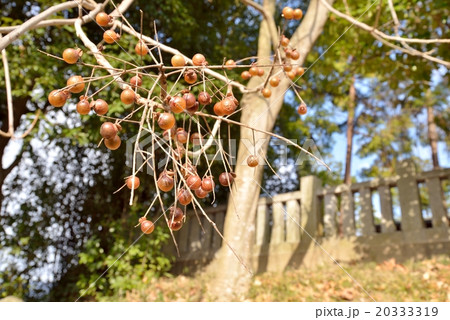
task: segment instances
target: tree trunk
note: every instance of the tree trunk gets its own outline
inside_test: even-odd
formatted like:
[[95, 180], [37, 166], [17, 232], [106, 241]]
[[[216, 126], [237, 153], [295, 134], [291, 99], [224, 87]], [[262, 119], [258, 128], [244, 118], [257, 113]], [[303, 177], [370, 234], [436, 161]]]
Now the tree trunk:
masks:
[[440, 167], [439, 163], [438, 154], [438, 145], [437, 147], [438, 141], [437, 129], [436, 124], [434, 118], [433, 108], [429, 106], [427, 106], [427, 115], [428, 127], [427, 129], [428, 137], [431, 149], [432, 155], [433, 168], [436, 169]]
[[[230, 197], [225, 220], [224, 237], [249, 269], [254, 270], [252, 265], [255, 225], [256, 208], [260, 193], [260, 186], [262, 178], [264, 160], [259, 159], [260, 165], [255, 168], [247, 167], [246, 160], [249, 155], [254, 154], [253, 145], [260, 146], [256, 154], [265, 156], [268, 147], [269, 136], [241, 127], [241, 133], [235, 171], [237, 175], [234, 191]], [[209, 288], [212, 295], [221, 300], [243, 299], [250, 285], [251, 275], [237, 259], [225, 243], [207, 270], [214, 275]], [[283, 102], [283, 97], [291, 84], [285, 78], [276, 89], [274, 88], [272, 96], [269, 100], [265, 99], [258, 93], [245, 94], [241, 102], [242, 109], [241, 122], [260, 129], [271, 131], [273, 127]], [[315, 41], [321, 33], [324, 25], [328, 18], [328, 11], [321, 5], [319, 0], [312, 0], [301, 24], [297, 29], [291, 39], [291, 45], [299, 49], [301, 56], [299, 63], [303, 64]], [[262, 21], [260, 29], [258, 48], [258, 58], [268, 57], [271, 53], [271, 42], [266, 22]], [[272, 16], [275, 11], [275, 0], [264, 0], [264, 7]], [[262, 79], [255, 77], [249, 82], [249, 86], [254, 87], [261, 83]]]
[[355, 88], [355, 78], [353, 75], [349, 91], [348, 113], [347, 124], [347, 130], [346, 134], [347, 138], [347, 142], [346, 159], [344, 179], [344, 183], [350, 185], [351, 183], [351, 170], [352, 152], [353, 144], [354, 128], [355, 106], [356, 91]]

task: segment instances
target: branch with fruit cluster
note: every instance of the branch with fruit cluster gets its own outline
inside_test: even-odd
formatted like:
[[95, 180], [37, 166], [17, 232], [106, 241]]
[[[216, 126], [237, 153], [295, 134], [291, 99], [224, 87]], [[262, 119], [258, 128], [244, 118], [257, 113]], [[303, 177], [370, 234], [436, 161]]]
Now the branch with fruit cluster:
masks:
[[[268, 100], [272, 97], [272, 88], [278, 86], [284, 77], [294, 85], [294, 80], [303, 75], [305, 69], [295, 62], [300, 58], [300, 54], [281, 33], [276, 36], [273, 56], [268, 57], [269, 64], [247, 63], [252, 58], [245, 58], [236, 61], [229, 59], [222, 64], [210, 65], [203, 55], [199, 53], [190, 58], [173, 48], [163, 44], [158, 40], [156, 29], [154, 39], [133, 29], [123, 15], [133, 0], [125, 0], [117, 6], [110, 0], [102, 4], [95, 4], [89, 1], [89, 9], [84, 2], [78, 2], [79, 16], [76, 20], [66, 19], [67, 23], [74, 25], [77, 37], [81, 40], [85, 48], [66, 48], [60, 57], [44, 54], [71, 64], [77, 64], [91, 69], [90, 76], [72, 75], [67, 81], [65, 87], [51, 91], [48, 96], [49, 103], [56, 108], [64, 106], [73, 94], [81, 94], [75, 108], [80, 115], [86, 115], [92, 112], [106, 121], [100, 126], [101, 142], [110, 150], [117, 150], [121, 144], [120, 132], [125, 125], [139, 125], [134, 145], [131, 175], [125, 178], [124, 187], [130, 188], [130, 205], [133, 205], [134, 193], [140, 185], [139, 172], [146, 167], [152, 171], [156, 195], [147, 211], [138, 221], [142, 232], [148, 234], [152, 232], [157, 221], [163, 216], [177, 247], [173, 232], [179, 230], [185, 222], [187, 205], [192, 205], [195, 212], [200, 211], [224, 240], [221, 233], [203, 209], [200, 200], [210, 196], [215, 200], [215, 179], [233, 195], [233, 181], [239, 178], [234, 174], [231, 152], [226, 152], [220, 138], [221, 124], [236, 125], [280, 139], [306, 153], [328, 168], [322, 161], [306, 150], [287, 139], [276, 134], [229, 119], [241, 110], [238, 100], [234, 97], [233, 90], [238, 90], [242, 93], [259, 93]], [[98, 93], [115, 83], [121, 90], [120, 99], [123, 104], [131, 107], [129, 113], [118, 118], [107, 115], [109, 108], [108, 102], [98, 97]], [[130, 35], [136, 39], [134, 54], [142, 61], [147, 60], [143, 65], [136, 63], [132, 54], [127, 52], [131, 59], [124, 60], [107, 53], [109, 46], [120, 45], [120, 36], [117, 29]], [[96, 11], [95, 21], [103, 30], [103, 42], [96, 44], [91, 41], [83, 29], [83, 25], [91, 19]], [[241, 78], [245, 81], [253, 77], [261, 77], [260, 85], [250, 88], [236, 79], [230, 79], [227, 72], [236, 69], [242, 69]], [[261, 165], [261, 157], [271, 167], [264, 155], [255, 146], [253, 154], [248, 157], [247, 166], [254, 167]], [[38, 26], [49, 26], [44, 15], [35, 19], [35, 24], [13, 29], [10, 33], [19, 34]], [[282, 10], [285, 20], [300, 20], [303, 14], [300, 9], [294, 10], [287, 7]], [[147, 219], [148, 214], [158, 200], [164, 214], [152, 221]], [[223, 161], [223, 172], [217, 177], [213, 176], [211, 168], [213, 162], [220, 157]], [[168, 159], [160, 171], [156, 164], [156, 149], [161, 150]], [[150, 150], [141, 149], [140, 142], [145, 133], [151, 136]], [[174, 201], [167, 210], [164, 205], [162, 194], [172, 194]], [[116, 8], [109, 15], [98, 9], [104, 9], [108, 2]], [[83, 61], [83, 54], [92, 55], [97, 63], [90, 64]], [[197, 171], [197, 167], [204, 159], [207, 169], [201, 174]], [[207, 153], [214, 143], [218, 148], [210, 160]], [[306, 113], [306, 105], [302, 102], [297, 111], [302, 115]], [[163, 54], [171, 56], [170, 65], [164, 65]], [[112, 61], [120, 61], [124, 68], [113, 67]], [[90, 89], [99, 81], [107, 84], [96, 85], [97, 90], [92, 93]], [[214, 121], [214, 126], [210, 128], [208, 119]], [[95, 75], [100, 72], [106, 71], [107, 75]], [[173, 83], [169, 89], [168, 78]], [[66, 5], [73, 8], [72, 1]], [[47, 10], [55, 12], [55, 8]], [[295, 91], [301, 101], [299, 93]]]

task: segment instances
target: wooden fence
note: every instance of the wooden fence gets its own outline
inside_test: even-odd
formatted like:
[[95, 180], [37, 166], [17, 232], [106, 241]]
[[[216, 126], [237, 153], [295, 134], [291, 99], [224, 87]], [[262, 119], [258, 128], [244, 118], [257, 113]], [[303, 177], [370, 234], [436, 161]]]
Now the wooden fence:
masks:
[[[362, 259], [379, 261], [393, 257], [400, 261], [410, 258], [420, 258], [443, 253], [450, 253], [450, 239], [449, 216], [444, 191], [450, 189], [450, 169], [443, 169], [420, 173], [416, 173], [414, 164], [410, 161], [401, 162], [396, 177], [382, 178], [360, 183], [322, 188], [319, 179], [313, 176], [301, 177], [299, 191], [277, 195], [272, 198], [263, 197], [259, 200], [255, 225], [254, 269], [260, 271], [281, 271], [289, 267], [297, 267], [302, 264], [311, 266], [329, 261], [332, 257], [341, 261], [362, 260]], [[221, 246], [221, 239], [204, 217], [200, 217], [201, 225], [195, 215], [191, 215], [186, 224], [177, 235], [181, 256], [177, 262], [177, 268], [202, 266], [208, 263]], [[222, 231], [226, 209], [225, 205], [207, 210], [208, 215]]]

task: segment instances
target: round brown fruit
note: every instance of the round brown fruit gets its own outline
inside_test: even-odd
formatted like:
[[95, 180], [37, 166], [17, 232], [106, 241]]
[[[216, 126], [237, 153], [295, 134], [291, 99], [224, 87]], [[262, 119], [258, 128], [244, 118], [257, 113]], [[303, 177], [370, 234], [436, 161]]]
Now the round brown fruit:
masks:
[[61, 90], [52, 90], [48, 96], [48, 100], [51, 105], [55, 107], [62, 107], [65, 103], [67, 99], [67, 95]]
[[206, 65], [206, 59], [202, 54], [198, 53], [193, 56], [192, 61], [195, 66], [201, 66]]
[[237, 106], [236, 105], [232, 97], [227, 97], [221, 101], [222, 112], [226, 115], [230, 115], [235, 111]]
[[271, 90], [269, 88], [265, 88], [262, 90], [262, 94], [265, 98], [269, 98], [271, 95]]
[[207, 105], [211, 103], [212, 101], [211, 97], [208, 93], [203, 91], [204, 92], [200, 92], [198, 96], [198, 102], [203, 105]]
[[138, 42], [135, 47], [135, 51], [137, 55], [144, 56], [148, 53], [148, 49], [144, 43], [140, 42]]
[[177, 131], [175, 136], [177, 141], [183, 144], [185, 144], [187, 142], [188, 138], [188, 133], [182, 128], [177, 128]]
[[86, 99], [82, 99], [84, 100], [81, 100], [77, 103], [76, 108], [77, 112], [81, 115], [85, 115], [89, 114], [91, 107], [90, 109], [90, 104]]
[[172, 98], [169, 103], [171, 111], [177, 114], [181, 113], [182, 112], [186, 109], [186, 101], [183, 97], [177, 96], [176, 96]]
[[78, 60], [81, 54], [81, 50], [79, 49], [68, 48], [63, 51], [63, 59], [66, 63], [71, 64], [75, 64]]
[[167, 141], [168, 141], [172, 138], [174, 137], [175, 133], [174, 128], [170, 128], [172, 129], [166, 130], [163, 132], [163, 138]]
[[236, 68], [236, 62], [234, 60], [230, 59], [231, 60], [227, 60], [225, 64], [227, 70], [233, 70], [234, 68], [235, 66]]
[[101, 136], [106, 139], [110, 139], [114, 137], [117, 134], [118, 130], [116, 126], [111, 122], [105, 122], [101, 125], [100, 132]]
[[284, 7], [282, 10], [283, 17], [288, 20], [290, 20], [294, 18], [294, 10], [292, 8], [288, 7]]
[[218, 116], [224, 116], [225, 114], [223, 108], [222, 101], [220, 101], [216, 103], [213, 108], [214, 113]]
[[235, 176], [233, 173], [229, 172], [224, 172], [219, 175], [219, 182], [222, 186], [226, 186], [225, 187], [230, 185], [233, 183]]
[[[127, 178], [126, 183], [127, 187], [131, 190], [132, 189], [136, 189], [140, 186], [140, 179], [136, 176], [131, 176]], [[133, 187], [133, 182], [134, 184], [134, 188]]]
[[215, 184], [212, 176], [208, 176], [203, 178], [201, 186], [201, 189], [207, 192], [211, 192], [214, 188]]
[[198, 145], [202, 144], [200, 142], [204, 143], [203, 142], [203, 139], [201, 135], [198, 133], [194, 133], [190, 136], [190, 140], [192, 144], [193, 142], [193, 145]]
[[196, 99], [195, 95], [189, 92], [183, 95], [184, 100], [186, 101], [186, 108], [190, 108], [194, 107], [195, 103], [196, 103]]
[[198, 198], [202, 199], [207, 197], [208, 196], [208, 192], [204, 191], [202, 188], [198, 188], [200, 189], [195, 190], [195, 194]]
[[192, 201], [192, 196], [190, 192], [187, 189], [181, 188], [178, 193], [177, 198], [178, 202], [182, 205], [186, 206], [187, 205]]
[[158, 120], [158, 124], [160, 128], [164, 130], [171, 129], [175, 124], [175, 117], [170, 113], [165, 112], [161, 114], [160, 113]]
[[298, 60], [300, 57], [300, 53], [296, 50], [295, 49], [291, 52], [290, 56], [292, 60]]
[[283, 47], [287, 47], [288, 46], [290, 41], [289, 38], [285, 37], [287, 36], [282, 35], [281, 38], [280, 42]]
[[253, 66], [249, 69], [249, 73], [253, 76], [257, 76], [259, 75], [259, 71], [258, 67], [254, 66]]
[[284, 71], [288, 72], [292, 70], [293, 68], [291, 64], [285, 64], [283, 68], [284, 70]]
[[96, 19], [97, 24], [103, 27], [104, 27], [108, 26], [111, 21], [112, 20], [110, 16], [104, 12], [101, 12], [97, 14], [95, 19]]
[[79, 93], [84, 90], [85, 85], [82, 77], [77, 75], [73, 75], [75, 76], [71, 76], [67, 81], [68, 90], [73, 93]]
[[132, 87], [138, 86], [138, 87], [142, 85], [142, 80], [141, 76], [137, 75], [138, 76], [133, 76], [130, 80], [130, 85], [134, 86]]
[[164, 171], [164, 172], [161, 173], [157, 181], [158, 188], [162, 191], [165, 192], [171, 191], [174, 185], [174, 181], [172, 177]]
[[300, 104], [297, 110], [298, 114], [303, 115], [305, 115], [307, 112], [307, 108], [306, 104], [302, 103], [303, 104]]
[[171, 62], [172, 66], [177, 67], [181, 67], [185, 66], [185, 60], [181, 55], [177, 54], [171, 58]]
[[92, 102], [91, 103], [91, 108], [93, 108], [97, 115], [103, 115], [107, 113], [109, 108], [108, 109], [108, 105], [105, 100], [99, 99], [96, 100]]
[[178, 222], [182, 221], [184, 217], [184, 214], [181, 208], [171, 206], [169, 210], [170, 214], [169, 215], [169, 221], [173, 221]]
[[143, 220], [141, 224], [141, 231], [146, 234], [151, 234], [154, 230], [154, 225], [152, 221], [148, 220]]
[[285, 51], [286, 58], [290, 59], [291, 57], [292, 50], [288, 48], [287, 48], [283, 51]]
[[194, 70], [190, 70], [186, 72], [184, 76], [184, 80], [189, 84], [194, 84], [197, 80], [197, 75]]
[[176, 231], [180, 230], [183, 225], [183, 222], [181, 221], [169, 221], [169, 227], [172, 231]]
[[186, 109], [187, 112], [192, 115], [196, 112], [198, 111], [199, 107], [199, 103], [196, 101], [193, 106]]
[[116, 135], [111, 139], [105, 139], [104, 142], [106, 147], [111, 150], [115, 150], [119, 148], [121, 144], [121, 140], [119, 136], [117, 135]]
[[106, 43], [111, 44], [112, 44], [118, 40], [119, 40], [120, 36], [114, 31], [112, 30], [106, 30], [103, 35], [103, 39]]
[[241, 74], [241, 78], [244, 80], [249, 80], [252, 76], [249, 71], [243, 71]]
[[258, 76], [261, 77], [263, 76], [265, 72], [264, 69], [260, 68], [258, 68]]
[[253, 167], [254, 167], [258, 166], [259, 162], [258, 163], [258, 158], [256, 156], [252, 155], [251, 155], [247, 158], [247, 162], [248, 166]]
[[292, 80], [294, 80], [296, 77], [296, 72], [292, 70], [288, 72], [286, 72], [286, 75]]
[[295, 9], [294, 10], [294, 18], [295, 20], [299, 20], [303, 17], [303, 13], [301, 9], [297, 8]]
[[180, 170], [183, 175], [184, 178], [186, 178], [190, 175], [196, 175], [197, 173], [196, 167], [194, 166], [190, 163], [186, 162], [181, 166]]
[[280, 82], [280, 78], [276, 76], [272, 77], [269, 81], [269, 82], [272, 87], [276, 87], [278, 86]]
[[124, 90], [123, 90], [120, 96], [121, 101], [125, 104], [128, 105], [133, 104], [135, 100], [136, 96], [134, 91], [130, 89], [126, 89]]
[[298, 76], [302, 76], [305, 72], [304, 68], [300, 67], [299, 66], [296, 70], [296, 75]]
[[192, 190], [196, 190], [200, 188], [202, 185], [202, 179], [197, 175], [189, 175], [186, 180], [186, 183], [189, 189], [190, 188]]

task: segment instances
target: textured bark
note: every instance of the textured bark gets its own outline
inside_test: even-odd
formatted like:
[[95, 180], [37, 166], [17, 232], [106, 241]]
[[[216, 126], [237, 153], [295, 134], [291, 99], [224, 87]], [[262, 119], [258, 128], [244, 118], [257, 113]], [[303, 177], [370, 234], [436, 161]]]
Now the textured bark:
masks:
[[[253, 149], [248, 150], [245, 141], [253, 143], [254, 136], [257, 146], [260, 139], [265, 139], [263, 145], [257, 153], [265, 155], [268, 147], [269, 137], [256, 131], [253, 135], [251, 130], [241, 127], [241, 137], [235, 171], [237, 175], [235, 182], [235, 190], [229, 200], [225, 221], [224, 236], [243, 261], [248, 268], [252, 269], [252, 261], [254, 241], [256, 208], [260, 193], [260, 184], [262, 179], [263, 169], [261, 165], [255, 168], [251, 168], [246, 165], [246, 158], [253, 153]], [[242, 299], [247, 291], [251, 280], [251, 275], [238, 260], [227, 246], [224, 244], [211, 264], [208, 271], [214, 274], [210, 287], [211, 294], [221, 300]], [[246, 94], [241, 101], [242, 110], [241, 122], [268, 131], [272, 131], [277, 116], [283, 103], [283, 97], [289, 86], [289, 82], [285, 80], [272, 92], [272, 97], [268, 100], [262, 98], [260, 94]], [[312, 0], [301, 24], [291, 38], [291, 45], [299, 49], [301, 56], [299, 63], [303, 64], [306, 56], [321, 33], [328, 18], [328, 10], [317, 0]], [[258, 56], [260, 60], [271, 55], [271, 44], [266, 22], [262, 21], [260, 29], [258, 52]], [[275, 0], [264, 0], [264, 6], [273, 16], [275, 7]], [[257, 86], [262, 80], [256, 77], [251, 79], [249, 86]], [[264, 162], [261, 158], [260, 164]]]
[[433, 108], [429, 106], [427, 106], [427, 115], [428, 129], [427, 127], [428, 138], [430, 145], [432, 154], [432, 158], [433, 168], [436, 169], [440, 167], [439, 163], [438, 154], [438, 137], [436, 124], [434, 118]]
[[348, 115], [347, 122], [347, 130], [346, 135], [347, 139], [346, 160], [344, 179], [344, 183], [350, 185], [351, 183], [351, 163], [352, 159], [353, 139], [354, 133], [355, 101], [356, 96], [355, 83], [355, 79], [353, 76], [349, 91]]

